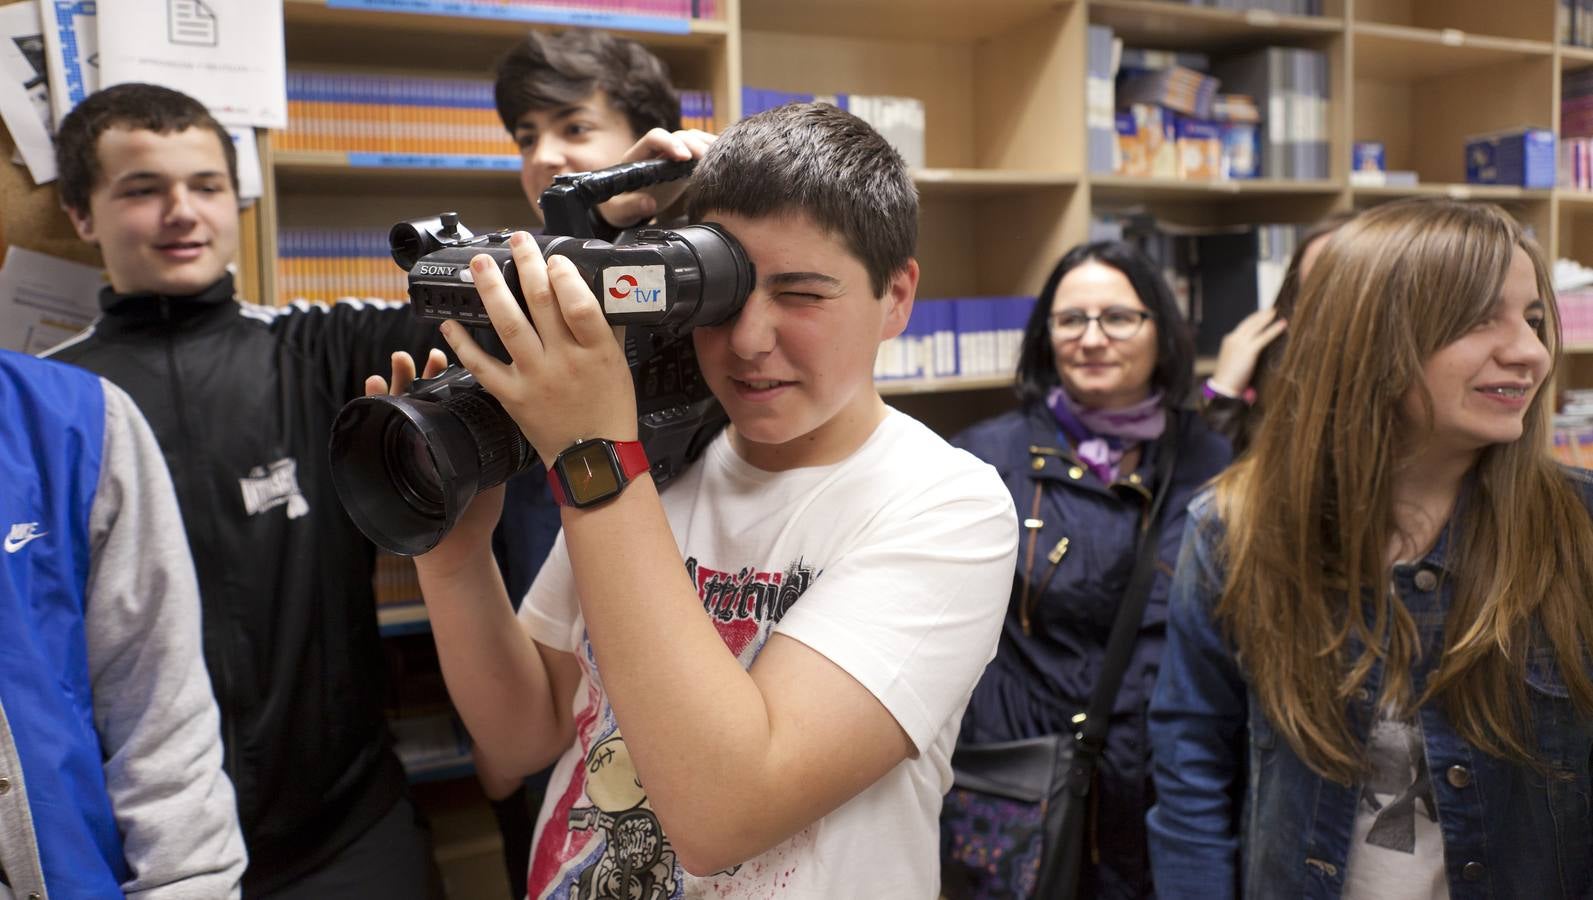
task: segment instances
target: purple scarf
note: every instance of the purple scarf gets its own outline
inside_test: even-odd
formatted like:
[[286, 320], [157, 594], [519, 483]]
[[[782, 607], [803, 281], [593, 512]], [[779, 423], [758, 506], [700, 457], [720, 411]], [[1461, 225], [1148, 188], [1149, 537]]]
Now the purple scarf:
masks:
[[1143, 443], [1155, 440], [1162, 434], [1166, 425], [1166, 409], [1161, 405], [1162, 393], [1158, 390], [1139, 403], [1121, 409], [1099, 410], [1082, 407], [1059, 386], [1049, 393], [1047, 403], [1064, 435], [1073, 445], [1078, 456], [1104, 484], [1111, 484], [1118, 477], [1118, 466], [1126, 452]]

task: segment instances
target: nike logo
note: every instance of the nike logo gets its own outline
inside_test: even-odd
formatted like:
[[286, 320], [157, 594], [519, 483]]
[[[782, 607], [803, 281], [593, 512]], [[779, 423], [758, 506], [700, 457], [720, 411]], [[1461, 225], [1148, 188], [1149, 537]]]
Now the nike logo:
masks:
[[17, 523], [12, 525], [8, 534], [3, 543], [4, 550], [8, 553], [16, 553], [27, 544], [36, 539], [44, 536], [48, 533], [37, 531], [39, 523], [35, 522]]

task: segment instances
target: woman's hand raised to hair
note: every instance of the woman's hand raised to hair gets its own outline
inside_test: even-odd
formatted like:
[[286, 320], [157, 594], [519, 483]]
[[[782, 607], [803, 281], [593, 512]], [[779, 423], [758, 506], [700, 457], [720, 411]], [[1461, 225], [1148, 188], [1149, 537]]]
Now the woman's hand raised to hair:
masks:
[[1277, 317], [1275, 308], [1268, 307], [1248, 315], [1223, 338], [1215, 370], [1210, 378], [1217, 389], [1231, 396], [1240, 396], [1250, 387], [1261, 352], [1285, 330], [1287, 321]]

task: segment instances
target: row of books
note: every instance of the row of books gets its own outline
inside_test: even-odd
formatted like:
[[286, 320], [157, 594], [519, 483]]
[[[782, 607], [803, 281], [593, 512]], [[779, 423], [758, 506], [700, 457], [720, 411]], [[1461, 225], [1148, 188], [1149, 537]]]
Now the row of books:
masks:
[[286, 151], [322, 151], [515, 156], [514, 149], [496, 113], [491, 82], [477, 79], [431, 78], [383, 75], [288, 71], [287, 80], [289, 127], [274, 134], [276, 148]]
[[1593, 287], [1583, 287], [1572, 290], [1557, 292], [1557, 300], [1561, 321], [1563, 342], [1568, 345], [1593, 344]]
[[559, 13], [572, 14], [597, 20], [606, 17], [716, 18], [718, 14], [718, 0], [328, 0], [328, 6], [364, 8], [413, 13], [537, 20], [544, 14], [553, 17]]
[[279, 296], [288, 301], [334, 302], [345, 297], [403, 300], [408, 296], [407, 273], [392, 260], [387, 234], [377, 231], [306, 228], [279, 229], [276, 274]]
[[[496, 112], [492, 82], [484, 80], [317, 72], [296, 70], [287, 72], [289, 128], [273, 133], [279, 151], [328, 151], [344, 153], [486, 157], [502, 159], [501, 169], [518, 166], [518, 155]], [[714, 131], [712, 94], [701, 91], [680, 91], [684, 127]]]
[[1024, 329], [1035, 304], [1034, 296], [1003, 297], [999, 296], [921, 300], [916, 303], [910, 321], [902, 334], [881, 344], [876, 359], [874, 374], [878, 381], [1011, 375], [1015, 372]]
[[1284, 14], [1318, 16], [1322, 15], [1322, 0], [1165, 0], [1165, 2], [1178, 3], [1182, 5], [1240, 11], [1261, 10]]
[[819, 94], [783, 91], [744, 86], [742, 90], [742, 115], [748, 116], [792, 102], [827, 102], [849, 111], [867, 122], [895, 148], [910, 168], [919, 169], [925, 167], [925, 119], [923, 102], [915, 98], [852, 94]]
[[1559, 43], [1577, 46], [1593, 46], [1593, 0], [1558, 0], [1556, 21], [1557, 39]]
[[1329, 177], [1329, 66], [1325, 52], [1301, 48], [1265, 47], [1214, 61], [1204, 54], [1125, 47], [1110, 27], [1092, 24], [1087, 33], [1086, 121], [1090, 171], [1134, 176], [1193, 179], [1245, 179], [1250, 178], [1321, 179]]
[[1555, 456], [1562, 463], [1583, 468], [1593, 468], [1593, 390], [1583, 389], [1566, 390], [1560, 397], [1560, 409], [1554, 420], [1552, 448]]

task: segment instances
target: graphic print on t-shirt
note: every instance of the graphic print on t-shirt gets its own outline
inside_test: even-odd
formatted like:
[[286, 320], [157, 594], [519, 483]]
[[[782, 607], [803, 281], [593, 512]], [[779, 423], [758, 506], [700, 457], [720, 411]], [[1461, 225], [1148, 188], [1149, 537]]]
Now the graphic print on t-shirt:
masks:
[[[1429, 823], [1437, 824], [1437, 813], [1420, 731], [1410, 724], [1384, 720], [1378, 723], [1368, 749], [1372, 772], [1362, 791], [1361, 802], [1367, 811], [1376, 812], [1376, 818], [1366, 836], [1366, 844], [1408, 854], [1415, 853], [1418, 805]], [[1379, 795], [1393, 798], [1385, 802], [1378, 800]]]
[[1342, 900], [1449, 900], [1442, 833], [1419, 722], [1383, 719], [1375, 725], [1366, 745], [1371, 769], [1361, 790], [1347, 863]]
[[[583, 759], [569, 772], [568, 781], [549, 784], [549, 797], [558, 797], [533, 851], [528, 883], [529, 897], [553, 900], [676, 900], [685, 896], [685, 876], [649, 805], [601, 683], [590, 640], [584, 638], [577, 654], [587, 678], [587, 693], [577, 699], [574, 724]], [[704, 565], [692, 556], [685, 562], [702, 604], [725, 643], [745, 668], [751, 665], [772, 630], [819, 575], [799, 558], [779, 572], [766, 572], [749, 565], [730, 571]], [[738, 866], [721, 875], [736, 874]]]

